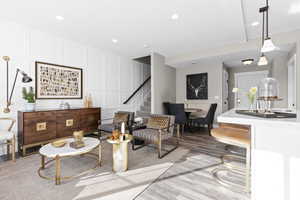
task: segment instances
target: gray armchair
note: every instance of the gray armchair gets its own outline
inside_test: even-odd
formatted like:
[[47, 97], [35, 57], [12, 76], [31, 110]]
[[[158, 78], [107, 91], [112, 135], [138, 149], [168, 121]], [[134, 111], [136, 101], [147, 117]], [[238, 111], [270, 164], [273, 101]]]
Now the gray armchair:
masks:
[[[139, 149], [147, 145], [148, 144], [153, 144], [157, 145], [158, 153], [158, 158], [162, 158], [177, 148], [179, 144], [179, 127], [177, 127], [177, 133], [175, 137], [174, 136], [174, 131], [175, 123], [174, 125], [175, 120], [175, 116], [167, 115], [150, 115], [147, 125], [147, 128], [143, 129], [135, 130], [133, 132], [133, 137], [135, 141], [137, 139], [142, 140], [146, 143], [136, 148], [135, 146], [135, 142], [133, 140], [132, 145], [132, 149], [135, 150]], [[175, 140], [173, 139], [177, 140], [174, 142], [176, 143], [173, 148], [168, 150], [162, 148], [163, 143], [169, 140]], [[165, 151], [165, 153], [162, 152]]]

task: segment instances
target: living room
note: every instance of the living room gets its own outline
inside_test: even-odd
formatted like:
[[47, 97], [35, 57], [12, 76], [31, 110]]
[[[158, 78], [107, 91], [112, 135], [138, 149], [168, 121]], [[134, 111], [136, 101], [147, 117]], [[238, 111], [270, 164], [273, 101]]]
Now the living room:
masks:
[[296, 61], [300, 54], [300, 27], [299, 23], [300, 5], [297, 0], [277, 1], [259, 0], [221, 1], [137, 1], [74, 1], [66, 0], [24, 1], [11, 0], [1, 2], [0, 25], [1, 34], [0, 43], [0, 85], [2, 89], [0, 95], [0, 199], [6, 200], [33, 199], [120, 199], [124, 200], [183, 199], [295, 200], [300, 198], [299, 185], [299, 120], [300, 93], [298, 88], [300, 77], [300, 62]]

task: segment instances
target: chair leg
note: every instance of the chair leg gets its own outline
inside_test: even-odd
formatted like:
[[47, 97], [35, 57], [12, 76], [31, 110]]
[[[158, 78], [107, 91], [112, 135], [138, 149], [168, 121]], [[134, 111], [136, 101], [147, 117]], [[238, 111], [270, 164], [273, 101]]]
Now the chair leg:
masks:
[[15, 153], [16, 143], [16, 138], [17, 137], [13, 136], [12, 143], [11, 142], [12, 148], [12, 153], [11, 151], [12, 155], [12, 159], [15, 163], [16, 160], [15, 157], [16, 151]]
[[161, 138], [159, 138], [158, 141], [158, 157], [159, 159], [163, 157], [161, 156], [162, 154], [162, 146], [161, 141], [162, 143]]
[[7, 141], [7, 156], [9, 160], [10, 157], [10, 152], [11, 144], [11, 140]]

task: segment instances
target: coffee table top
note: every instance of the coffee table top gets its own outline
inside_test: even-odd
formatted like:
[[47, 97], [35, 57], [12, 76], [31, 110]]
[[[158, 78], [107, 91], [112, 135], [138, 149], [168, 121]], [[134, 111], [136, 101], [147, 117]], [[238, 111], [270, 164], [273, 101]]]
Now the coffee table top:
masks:
[[85, 146], [81, 148], [77, 149], [70, 147], [70, 143], [73, 142], [74, 142], [74, 138], [68, 138], [64, 140], [68, 143], [65, 146], [57, 148], [57, 147], [52, 146], [52, 144], [50, 143], [40, 148], [39, 152], [40, 154], [49, 158], [55, 158], [57, 155], [61, 157], [70, 156], [74, 156], [79, 155], [90, 152], [92, 150], [97, 147], [100, 143], [101, 142], [97, 139], [96, 138], [84, 137], [83, 140], [85, 144]]

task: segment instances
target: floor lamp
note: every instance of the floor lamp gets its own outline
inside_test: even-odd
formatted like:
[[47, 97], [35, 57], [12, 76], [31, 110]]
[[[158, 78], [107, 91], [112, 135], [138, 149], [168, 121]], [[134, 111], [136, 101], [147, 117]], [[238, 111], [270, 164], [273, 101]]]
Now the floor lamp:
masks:
[[15, 78], [14, 80], [12, 89], [10, 95], [9, 94], [9, 62], [10, 58], [7, 56], [3, 56], [3, 60], [6, 62], [7, 72], [7, 91], [6, 93], [7, 97], [6, 102], [6, 106], [3, 111], [5, 113], [9, 113], [10, 111], [9, 107], [10, 107], [13, 94], [15, 87], [15, 86], [19, 73], [23, 76], [22, 81], [24, 83], [28, 83], [32, 81], [32, 78], [27, 75], [26, 73], [19, 69], [16, 70]]

